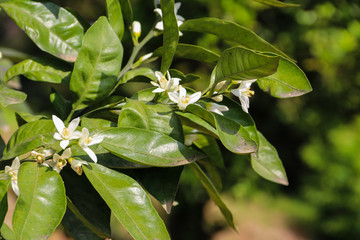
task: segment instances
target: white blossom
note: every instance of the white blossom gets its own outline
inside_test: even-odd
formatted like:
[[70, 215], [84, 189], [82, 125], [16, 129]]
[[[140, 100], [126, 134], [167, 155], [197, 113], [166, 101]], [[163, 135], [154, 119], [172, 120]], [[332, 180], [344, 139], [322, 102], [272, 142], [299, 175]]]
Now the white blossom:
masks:
[[252, 83], [256, 81], [256, 79], [252, 79], [254, 80], [245, 80], [241, 81], [239, 87], [236, 89], [231, 90], [231, 94], [232, 93], [239, 98], [242, 108], [244, 112], [248, 113], [249, 103], [249, 96], [250, 98], [253, 94], [254, 96], [254, 91], [250, 90], [250, 87]]
[[17, 177], [19, 168], [20, 166], [20, 162], [18, 157], [16, 157], [12, 162], [11, 166], [5, 166], [5, 173], [9, 175], [11, 178], [11, 185], [14, 192], [17, 196], [19, 196], [18, 179]]
[[41, 152], [31, 151], [31, 155], [36, 161], [37, 162], [41, 164], [42, 163], [45, 161], [45, 158], [53, 154], [53, 151], [51, 150], [42, 150]]
[[70, 158], [72, 153], [70, 148], [68, 148], [60, 155], [56, 153], [53, 155], [53, 159], [48, 160], [43, 163], [43, 165], [53, 168], [56, 172], [60, 173], [60, 172], [67, 163], [67, 159], [69, 159]]
[[201, 92], [197, 92], [191, 95], [187, 95], [186, 90], [184, 87], [180, 86], [179, 92], [169, 92], [168, 95], [171, 101], [176, 102], [180, 110], [185, 110], [188, 105], [197, 102], [201, 97]]
[[210, 102], [206, 104], [206, 107], [209, 111], [222, 115], [224, 114], [221, 112], [227, 111], [229, 110], [227, 106], [218, 104], [216, 103], [215, 103]]
[[139, 38], [141, 35], [141, 26], [140, 22], [137, 21], [133, 21], [132, 25], [132, 29], [133, 35], [136, 37], [134, 38]]
[[82, 131], [81, 138], [80, 136], [79, 143], [80, 147], [84, 150], [95, 163], [97, 162], [97, 157], [95, 153], [88, 147], [92, 145], [98, 144], [103, 141], [103, 138], [105, 137], [100, 136], [96, 136], [96, 135], [92, 137], [90, 136], [89, 131], [87, 128], [83, 128]]
[[179, 82], [182, 81], [178, 78], [172, 78], [169, 72], [167, 72], [167, 75], [169, 79], [168, 81], [166, 78], [161, 72], [157, 71], [154, 73], [158, 80], [158, 82], [151, 81], [150, 83], [154, 86], [158, 87], [156, 89], [151, 92], [156, 93], [158, 93], [166, 91], [169, 93], [172, 92], [177, 91], [179, 87]]
[[65, 149], [68, 145], [70, 141], [71, 140], [80, 138], [82, 132], [76, 131], [77, 126], [79, 125], [80, 119], [79, 117], [74, 119], [69, 123], [68, 127], [66, 127], [61, 119], [54, 115], [52, 115], [52, 119], [56, 128], [58, 132], [54, 133], [53, 137], [57, 140], [61, 140], [60, 145], [62, 149]]
[[82, 175], [83, 170], [82, 169], [82, 165], [85, 164], [83, 165], [87, 165], [89, 164], [85, 161], [79, 160], [73, 158], [69, 158], [68, 161], [70, 163], [71, 167], [78, 175]]
[[[178, 27], [180, 27], [183, 23], [186, 20], [183, 17], [177, 14], [178, 11], [181, 6], [181, 2], [178, 2], [174, 4], [174, 9], [175, 15], [177, 22]], [[155, 29], [162, 31], [164, 30], [164, 28], [163, 21], [160, 21], [155, 25]], [[154, 11], [159, 14], [162, 19], [163, 15], [162, 12], [160, 8], [155, 8]], [[181, 36], [183, 35], [179, 30], [179, 36]]]

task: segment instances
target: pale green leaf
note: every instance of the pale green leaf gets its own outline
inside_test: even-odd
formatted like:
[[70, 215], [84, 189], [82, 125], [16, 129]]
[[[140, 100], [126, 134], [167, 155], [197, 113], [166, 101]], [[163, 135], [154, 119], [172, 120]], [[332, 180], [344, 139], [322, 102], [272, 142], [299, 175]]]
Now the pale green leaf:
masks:
[[16, 104], [24, 102], [27, 96], [26, 94], [20, 91], [14, 90], [4, 85], [0, 84], [0, 104], [2, 107], [6, 107], [9, 105]]
[[287, 3], [276, 0], [254, 0], [254, 1], [265, 4], [270, 6], [282, 8], [297, 7], [301, 6], [299, 4], [295, 4]]
[[122, 39], [124, 32], [124, 25], [122, 13], [122, 9], [121, 4], [119, 0], [106, 0], [106, 6], [107, 14], [109, 21], [110, 24], [114, 31], [118, 36], [120, 40]]

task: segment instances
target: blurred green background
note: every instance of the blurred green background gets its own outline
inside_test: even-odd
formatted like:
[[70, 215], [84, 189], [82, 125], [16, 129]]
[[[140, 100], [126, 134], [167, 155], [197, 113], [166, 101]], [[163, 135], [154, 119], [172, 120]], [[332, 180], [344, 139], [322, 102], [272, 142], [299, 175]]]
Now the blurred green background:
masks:
[[[289, 99], [275, 99], [255, 88], [256, 95], [251, 99], [250, 110], [258, 128], [277, 149], [288, 175], [290, 185], [286, 187], [277, 185], [261, 178], [255, 174], [248, 161], [239, 156], [233, 156], [224, 152], [225, 156], [226, 171], [221, 172], [223, 179], [223, 195], [234, 215], [238, 228], [238, 234], [228, 227], [215, 206], [208, 199], [206, 192], [190, 171], [184, 171], [179, 188], [177, 199], [179, 204], [166, 220], [173, 240], [211, 239], [215, 240], [240, 239], [272, 240], [323, 239], [358, 239], [360, 235], [360, 53], [360, 3], [356, 0], [351, 1], [341, 0], [326, 1], [322, 0], [294, 0], [290, 2], [301, 4], [300, 8], [279, 9], [256, 3], [252, 0], [184, 0], [178, 13], [187, 19], [210, 16], [234, 21], [253, 30], [259, 35], [292, 57], [305, 72], [313, 87], [313, 92], [300, 97]], [[28, 54], [39, 54], [39, 50], [31, 42], [5, 14], [0, 13], [0, 47], [12, 48]], [[20, 79], [22, 90], [28, 93], [27, 105], [16, 106], [12, 108], [27, 112], [49, 114], [50, 108], [48, 99], [51, 86]], [[57, 4], [74, 9], [89, 22], [95, 21], [99, 15], [106, 15], [103, 0], [57, 0]], [[156, 19], [153, 9], [153, 2], [149, 0], [131, 1], [134, 9], [134, 18], [142, 23], [144, 35], [152, 26]], [[185, 33], [180, 42], [196, 43], [217, 52], [232, 45], [213, 36], [190, 33]], [[176, 60], [173, 66], [186, 73], [195, 73], [205, 78], [211, 73], [211, 67], [190, 61]], [[9, 135], [16, 127], [11, 110], [2, 109], [0, 113], [0, 129], [2, 136]], [[150, 43], [149, 49], [162, 43], [160, 37]], [[131, 93], [132, 88], [122, 90]]]

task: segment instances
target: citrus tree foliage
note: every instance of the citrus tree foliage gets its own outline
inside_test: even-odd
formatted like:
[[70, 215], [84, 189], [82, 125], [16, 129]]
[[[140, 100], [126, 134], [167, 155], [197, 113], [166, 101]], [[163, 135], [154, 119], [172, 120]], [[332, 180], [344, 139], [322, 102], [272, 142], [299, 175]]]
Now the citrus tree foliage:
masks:
[[[155, 2], [155, 13], [158, 17], [151, 30], [144, 36], [141, 32], [141, 25], [132, 14], [132, 6], [128, 0], [106, 0], [107, 16], [101, 16], [90, 26], [73, 11], [47, 1], [0, 1], [0, 7], [28, 36], [48, 56], [27, 58], [10, 67], [1, 80], [0, 97], [2, 108], [26, 100], [26, 94], [9, 87], [8, 82], [21, 75], [32, 81], [60, 84], [70, 92], [70, 97], [66, 97], [56, 90], [52, 90], [49, 100], [57, 114], [50, 116], [16, 113], [19, 127], [7, 143], [1, 142], [1, 160], [7, 165], [1, 173], [0, 184], [0, 214], [1, 234], [8, 239], [47, 239], [60, 223], [68, 233], [76, 239], [102, 239], [110, 237], [110, 212], [114, 215], [134, 239], [171, 239], [164, 223], [153, 206], [149, 194], [161, 204], [169, 214], [174, 203], [180, 176], [184, 167], [190, 168], [220, 209], [228, 223], [234, 227], [232, 214], [220, 196], [221, 182], [218, 171], [225, 167], [220, 144], [231, 153], [249, 156], [253, 168], [258, 174], [271, 181], [288, 185], [286, 173], [275, 149], [258, 130], [249, 112], [250, 98], [254, 93], [250, 86], [257, 83], [259, 88], [278, 98], [296, 97], [309, 92], [312, 88], [303, 72], [289, 56], [257, 35], [253, 31], [235, 23], [214, 18], [184, 19], [179, 13], [180, 4], [170, 0]], [[200, 46], [180, 40], [188, 31], [212, 34], [234, 43], [231, 48], [225, 49], [219, 54]], [[171, 68], [173, 58], [183, 58], [202, 62], [213, 66], [213, 71], [203, 78]], [[3, 223], [7, 205], [7, 192], [10, 186], [18, 196], [11, 227]], [[142, 89], [129, 98], [120, 95], [117, 89], [138, 81], [149, 83], [147, 88]], [[147, 54], [139, 57], [139, 53], [151, 38], [162, 38], [163, 44]], [[123, 37], [129, 31], [133, 45], [131, 56], [124, 58]], [[281, 7], [290, 7], [294, 5], [273, 0], [259, 2]], [[200, 82], [206, 88], [195, 90], [185, 86], [188, 82]], [[158, 68], [147, 63], [157, 60]], [[4, 50], [3, 59], [8, 56]]]

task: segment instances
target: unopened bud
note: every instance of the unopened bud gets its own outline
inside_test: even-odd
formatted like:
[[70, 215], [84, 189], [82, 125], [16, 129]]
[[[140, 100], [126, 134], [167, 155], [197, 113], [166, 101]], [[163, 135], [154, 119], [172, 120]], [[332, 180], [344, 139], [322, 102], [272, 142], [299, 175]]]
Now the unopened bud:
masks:
[[2, 57], [2, 52], [0, 52], [0, 60]]
[[135, 38], [138, 39], [141, 35], [141, 26], [140, 22], [136, 21], [133, 21], [132, 26], [132, 31]]
[[144, 54], [141, 58], [140, 56], [140, 59], [142, 62], [150, 58], [153, 54], [152, 52], [150, 53], [149, 53], [145, 55]]

